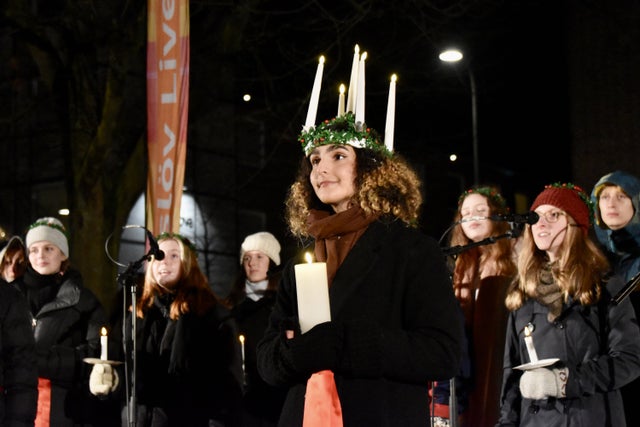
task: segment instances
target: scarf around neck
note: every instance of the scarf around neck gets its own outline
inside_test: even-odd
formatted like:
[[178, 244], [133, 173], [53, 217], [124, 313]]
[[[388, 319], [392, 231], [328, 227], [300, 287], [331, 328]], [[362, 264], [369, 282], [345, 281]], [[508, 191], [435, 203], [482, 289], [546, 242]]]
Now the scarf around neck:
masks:
[[365, 212], [358, 206], [354, 206], [345, 211], [333, 214], [326, 211], [311, 210], [307, 223], [309, 233], [314, 237], [315, 241], [314, 253], [316, 260], [327, 264], [327, 275], [330, 287], [336, 272], [352, 248], [371, 223], [378, 219], [379, 215], [377, 214], [367, 216]]

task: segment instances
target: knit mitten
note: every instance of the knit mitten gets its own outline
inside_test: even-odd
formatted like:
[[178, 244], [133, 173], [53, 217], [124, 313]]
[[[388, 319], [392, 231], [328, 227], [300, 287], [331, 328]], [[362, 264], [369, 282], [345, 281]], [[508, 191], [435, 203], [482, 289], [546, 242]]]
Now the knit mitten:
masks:
[[566, 386], [569, 374], [569, 370], [566, 368], [554, 369], [541, 368], [525, 371], [520, 380], [520, 390], [523, 397], [536, 400], [551, 397], [558, 397], [556, 398], [566, 397]]

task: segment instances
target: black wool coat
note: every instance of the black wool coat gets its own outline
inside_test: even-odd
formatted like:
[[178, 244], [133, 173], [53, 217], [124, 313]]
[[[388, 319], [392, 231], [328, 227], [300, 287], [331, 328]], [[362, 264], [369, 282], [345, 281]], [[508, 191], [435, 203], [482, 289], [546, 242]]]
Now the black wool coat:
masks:
[[[329, 291], [331, 310], [330, 330], [340, 336], [329, 338], [337, 350], [327, 352], [327, 343], [323, 339], [305, 344], [309, 358], [319, 359], [326, 356], [330, 359], [342, 409], [344, 427], [374, 426], [427, 426], [429, 422], [429, 402], [428, 389], [430, 381], [447, 379], [455, 375], [460, 365], [463, 330], [458, 304], [455, 298], [443, 254], [435, 240], [415, 229], [407, 228], [398, 221], [387, 224], [378, 221], [371, 224], [355, 244], [338, 270]], [[289, 262], [284, 271], [275, 306], [264, 339], [258, 344], [258, 368], [264, 379], [274, 385], [290, 387], [278, 425], [292, 427], [302, 425], [306, 381], [313, 372], [299, 369], [284, 330], [296, 327], [298, 314], [294, 264], [305, 262], [301, 259]], [[325, 361], [317, 360], [320, 367]]]
[[24, 427], [33, 425], [36, 413], [38, 392], [37, 387], [38, 379], [36, 362], [35, 343], [31, 328], [31, 320], [27, 304], [23, 297], [15, 288], [0, 279], [0, 386], [3, 390], [0, 394], [0, 425], [7, 427]]

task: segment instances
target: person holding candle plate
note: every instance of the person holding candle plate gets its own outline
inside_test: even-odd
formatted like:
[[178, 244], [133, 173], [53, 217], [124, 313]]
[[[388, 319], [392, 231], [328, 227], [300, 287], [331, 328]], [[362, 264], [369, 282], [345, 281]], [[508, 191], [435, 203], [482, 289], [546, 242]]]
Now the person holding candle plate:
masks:
[[547, 186], [536, 198], [530, 208], [540, 216], [535, 224], [525, 226], [518, 254], [518, 274], [506, 297], [506, 305], [509, 311], [504, 357], [504, 373], [501, 397], [500, 426], [626, 426], [620, 388], [640, 375], [640, 332], [635, 314], [629, 300], [614, 305], [611, 300], [625, 284], [621, 277], [613, 275], [607, 258], [588, 234], [593, 220], [593, 207], [589, 196], [579, 187], [570, 183], [556, 183]]
[[[279, 426], [426, 426], [429, 418], [428, 382], [450, 378], [457, 372], [461, 356], [462, 324], [443, 255], [436, 241], [418, 230], [418, 218], [422, 203], [421, 182], [409, 163], [382, 142], [377, 133], [365, 125], [363, 111], [347, 113], [314, 126], [305, 126], [300, 138], [304, 155], [295, 181], [290, 188], [286, 202], [286, 217], [291, 233], [303, 242], [313, 239], [315, 263], [307, 264], [301, 257], [289, 261], [284, 269], [273, 312], [263, 339], [258, 345], [258, 370], [268, 383], [289, 389], [279, 422]], [[364, 61], [360, 59], [358, 76], [364, 79]], [[310, 293], [316, 294], [310, 303], [303, 298]], [[355, 109], [364, 107], [356, 102]], [[364, 81], [357, 86], [364, 89]]]
[[35, 426], [50, 425], [56, 427], [102, 425], [104, 405], [89, 392], [89, 377], [91, 366], [83, 362], [84, 357], [99, 357], [99, 331], [107, 322], [106, 314], [100, 302], [88, 288], [84, 287], [80, 273], [70, 266], [68, 241], [65, 228], [59, 219], [51, 217], [37, 219], [30, 227], [25, 238], [28, 257], [28, 264], [25, 274], [13, 282], [13, 286], [20, 290], [26, 298], [31, 315], [38, 367], [38, 409]]

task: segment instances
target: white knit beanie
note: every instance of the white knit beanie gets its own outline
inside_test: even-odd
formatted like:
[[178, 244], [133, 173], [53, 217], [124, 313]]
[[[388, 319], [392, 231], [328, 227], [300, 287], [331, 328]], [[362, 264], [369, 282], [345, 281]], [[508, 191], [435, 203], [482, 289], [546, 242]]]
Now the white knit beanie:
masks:
[[41, 241], [48, 241], [56, 245], [67, 258], [69, 257], [69, 252], [68, 241], [66, 235], [66, 230], [61, 222], [57, 218], [51, 217], [45, 217], [37, 220], [30, 226], [26, 236], [26, 245], [27, 249], [34, 243]]
[[242, 264], [244, 254], [249, 251], [260, 251], [267, 255], [276, 265], [280, 265], [280, 253], [281, 247], [277, 239], [269, 232], [259, 232], [247, 236], [241, 245], [240, 256], [240, 264]]

